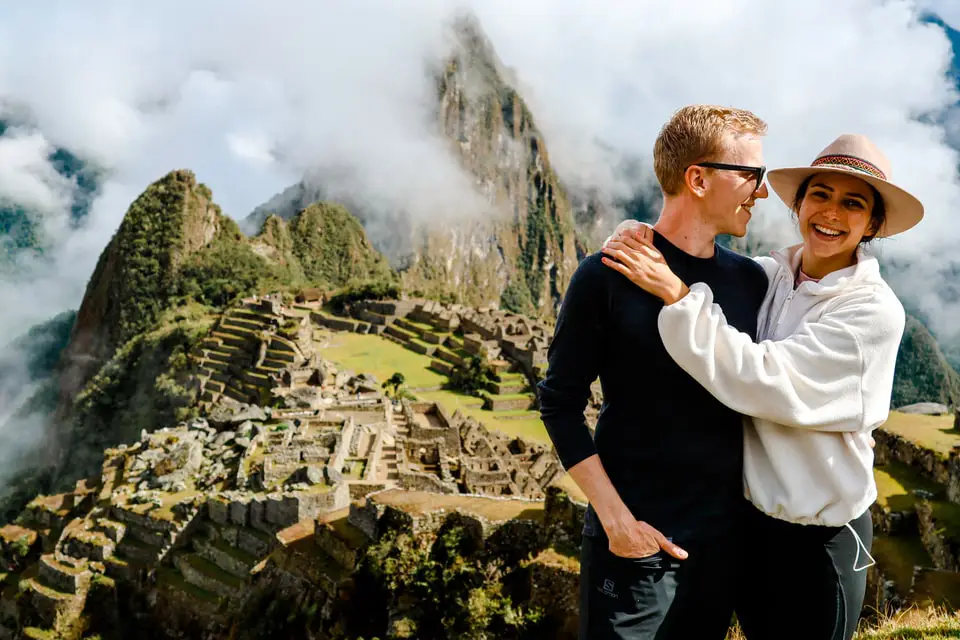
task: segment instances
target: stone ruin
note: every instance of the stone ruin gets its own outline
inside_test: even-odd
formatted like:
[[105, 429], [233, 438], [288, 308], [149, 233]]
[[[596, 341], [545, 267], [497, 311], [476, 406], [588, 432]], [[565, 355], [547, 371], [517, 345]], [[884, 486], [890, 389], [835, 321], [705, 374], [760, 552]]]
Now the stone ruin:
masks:
[[545, 448], [490, 432], [480, 424], [457, 413], [450, 417], [434, 404], [401, 402], [398, 410], [382, 397], [379, 403], [334, 405], [318, 410], [285, 410], [227, 403], [205, 417], [143, 435], [138, 443], [106, 450], [101, 477], [78, 483], [72, 492], [34, 499], [15, 522], [0, 529], [0, 577], [9, 587], [0, 598], [0, 638], [12, 638], [15, 630], [26, 626], [63, 631], [76, 621], [97, 589], [119, 583], [158, 590], [160, 600], [200, 597], [191, 607], [210, 605], [212, 611], [237, 613], [249, 599], [258, 572], [271, 552], [308, 536], [331, 558], [353, 558], [345, 567], [334, 561], [324, 570], [336, 576], [355, 567], [357, 538], [334, 533], [320, 521], [347, 517], [351, 503], [387, 490], [542, 499], [546, 488], [561, 471], [557, 459]]

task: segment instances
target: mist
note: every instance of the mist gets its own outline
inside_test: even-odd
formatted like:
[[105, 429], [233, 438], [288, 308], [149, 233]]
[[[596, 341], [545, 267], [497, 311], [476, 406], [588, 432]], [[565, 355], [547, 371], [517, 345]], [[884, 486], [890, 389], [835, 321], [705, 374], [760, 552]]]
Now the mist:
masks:
[[[655, 187], [649, 162], [656, 131], [677, 107], [696, 102], [729, 104], [754, 110], [771, 125], [765, 149], [767, 166], [805, 165], [839, 133], [868, 134], [892, 159], [896, 181], [920, 196], [928, 216], [916, 230], [880, 244], [881, 259], [908, 265], [893, 283], [944, 337], [954, 331], [959, 309], [938, 293], [960, 234], [954, 212], [960, 209], [957, 152], [950, 144], [960, 130], [950, 44], [941, 27], [918, 22], [920, 11], [937, 11], [949, 25], [960, 21], [950, 1], [811, 0], [789, 3], [762, 0], [600, 1], [587, 5], [571, 0], [422, 0], [415, 3], [287, 0], [266, 5], [249, 1], [136, 3], [96, 0], [79, 5], [63, 1], [0, 4], [0, 119], [13, 125], [0, 139], [0, 201], [28, 208], [42, 226], [48, 245], [43, 256], [22, 255], [13, 273], [0, 277], [0, 344], [62, 310], [77, 307], [98, 256], [118, 226], [128, 205], [150, 183], [174, 168], [192, 168], [227, 214], [239, 219], [306, 175], [337, 170], [350, 178], [334, 185], [336, 194], [426, 219], [476, 215], [484, 206], [435, 127], [436, 89], [432, 73], [450, 51], [445, 25], [459, 10], [473, 10], [528, 103], [562, 179], [574, 193], [590, 191], [609, 203]], [[61, 147], [99, 168], [102, 186], [80, 225], [67, 223], [77, 186], [52, 171], [49, 153]], [[752, 232], [758, 245], [782, 244], [796, 239], [788, 210], [773, 197], [756, 210]], [[619, 169], [639, 162], [640, 174]]]

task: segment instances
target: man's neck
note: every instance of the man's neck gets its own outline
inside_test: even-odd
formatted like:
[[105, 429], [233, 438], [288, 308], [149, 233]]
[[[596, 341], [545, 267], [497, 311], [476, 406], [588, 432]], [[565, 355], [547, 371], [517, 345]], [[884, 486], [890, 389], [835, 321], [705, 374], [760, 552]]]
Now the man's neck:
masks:
[[666, 201], [664, 205], [659, 218], [653, 228], [675, 246], [689, 254], [701, 258], [708, 258], [714, 256], [715, 248], [716, 231], [714, 227], [705, 223], [699, 213], [683, 203]]

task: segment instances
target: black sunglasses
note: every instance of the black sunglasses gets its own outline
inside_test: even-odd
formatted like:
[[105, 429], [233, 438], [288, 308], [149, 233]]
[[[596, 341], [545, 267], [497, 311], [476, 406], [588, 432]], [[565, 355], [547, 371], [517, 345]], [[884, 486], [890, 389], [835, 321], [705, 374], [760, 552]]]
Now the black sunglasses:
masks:
[[738, 165], [715, 162], [701, 162], [690, 166], [695, 166], [725, 170], [746, 172], [750, 172], [754, 174], [756, 181], [755, 191], [761, 187], [766, 171], [766, 166], [761, 166], [757, 167], [753, 166]]

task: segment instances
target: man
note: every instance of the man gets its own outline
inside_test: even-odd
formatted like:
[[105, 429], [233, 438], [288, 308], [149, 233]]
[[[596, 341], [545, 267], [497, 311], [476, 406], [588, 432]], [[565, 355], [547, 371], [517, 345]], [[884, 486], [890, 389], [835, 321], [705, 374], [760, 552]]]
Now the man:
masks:
[[[580, 638], [724, 639], [732, 615], [738, 565], [736, 527], [745, 502], [742, 489], [742, 417], [723, 406], [672, 361], [660, 341], [656, 320], [663, 304], [603, 263], [600, 253], [585, 258], [573, 276], [560, 309], [545, 379], [539, 385], [542, 418], [564, 466], [589, 500], [581, 546]], [[697, 104], [680, 109], [662, 129], [654, 146], [654, 166], [665, 200], [655, 228], [655, 246], [684, 282], [708, 282], [731, 324], [755, 337], [757, 314], [767, 288], [766, 276], [757, 264], [715, 244], [717, 234], [745, 235], [754, 202], [769, 195], [763, 183], [762, 141], [767, 125], [749, 111]], [[605, 399], [593, 439], [583, 416], [591, 384], [599, 375]]]

